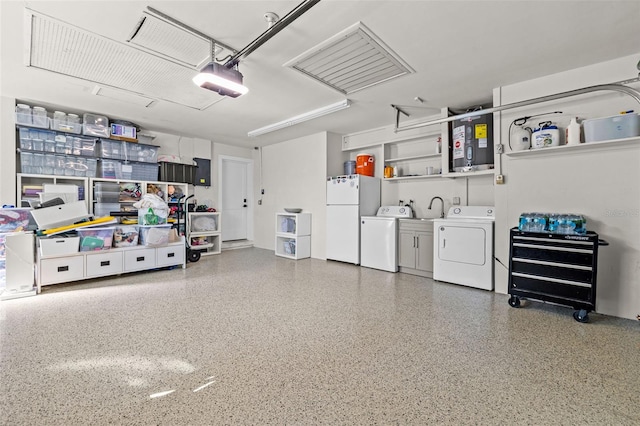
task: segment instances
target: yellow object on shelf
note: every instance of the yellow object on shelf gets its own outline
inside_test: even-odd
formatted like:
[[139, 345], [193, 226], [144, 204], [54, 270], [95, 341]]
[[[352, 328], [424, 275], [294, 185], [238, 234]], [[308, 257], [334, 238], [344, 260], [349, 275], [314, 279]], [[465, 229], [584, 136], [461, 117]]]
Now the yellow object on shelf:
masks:
[[65, 231], [88, 227], [100, 224], [112, 223], [115, 222], [115, 218], [111, 216], [105, 216], [89, 221], [82, 222], [74, 224], [49, 229], [42, 231], [42, 235], [51, 235], [63, 232]]

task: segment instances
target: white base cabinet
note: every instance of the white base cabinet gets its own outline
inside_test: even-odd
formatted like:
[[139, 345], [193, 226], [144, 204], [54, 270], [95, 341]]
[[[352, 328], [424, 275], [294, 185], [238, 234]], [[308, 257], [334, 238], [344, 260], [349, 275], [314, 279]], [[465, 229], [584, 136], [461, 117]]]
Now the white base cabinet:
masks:
[[399, 227], [399, 243], [398, 248], [399, 272], [428, 277], [433, 277], [433, 239], [434, 237], [432, 221], [408, 220], [401, 219]]
[[276, 213], [275, 255], [297, 260], [310, 257], [311, 213]]
[[36, 275], [37, 293], [41, 291], [42, 286], [139, 271], [171, 266], [181, 266], [186, 269], [185, 250], [185, 243], [182, 237], [180, 241], [160, 247], [139, 246], [119, 248], [112, 248], [108, 250], [89, 252], [79, 252], [70, 254], [41, 256], [39, 249], [36, 265]]

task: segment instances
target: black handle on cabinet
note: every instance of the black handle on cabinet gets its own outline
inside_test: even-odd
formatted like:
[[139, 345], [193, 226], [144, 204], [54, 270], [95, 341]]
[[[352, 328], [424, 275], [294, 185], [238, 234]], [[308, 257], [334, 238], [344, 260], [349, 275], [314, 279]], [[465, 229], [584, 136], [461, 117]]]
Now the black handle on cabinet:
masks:
[[59, 266], [57, 269], [58, 272], [65, 272], [69, 271], [69, 266]]
[[108, 266], [110, 265], [110, 261], [101, 261], [100, 264], [100, 266]]
[[138, 262], [144, 261], [145, 259], [145, 257], [143, 256], [139, 256], [141, 257], [137, 257], [136, 260]]
[[175, 257], [175, 253], [173, 252], [169, 252], [171, 253], [167, 253], [167, 257], [172, 258], [170, 257]]

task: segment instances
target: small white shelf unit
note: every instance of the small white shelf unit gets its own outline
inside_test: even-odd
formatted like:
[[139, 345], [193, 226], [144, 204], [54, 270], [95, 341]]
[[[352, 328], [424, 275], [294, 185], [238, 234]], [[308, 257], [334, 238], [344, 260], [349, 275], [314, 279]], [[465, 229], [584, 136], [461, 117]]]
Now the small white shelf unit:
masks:
[[311, 213], [276, 213], [275, 255], [296, 260], [310, 257], [311, 217]]
[[188, 212], [188, 225], [187, 236], [191, 250], [200, 250], [202, 255], [221, 254], [221, 217], [219, 212]]

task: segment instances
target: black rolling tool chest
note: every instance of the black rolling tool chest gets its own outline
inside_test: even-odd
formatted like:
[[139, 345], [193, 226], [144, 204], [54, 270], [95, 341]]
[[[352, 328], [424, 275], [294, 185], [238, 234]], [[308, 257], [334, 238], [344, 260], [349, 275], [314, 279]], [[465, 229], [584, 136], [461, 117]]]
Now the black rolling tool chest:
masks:
[[598, 239], [598, 234], [591, 232], [581, 235], [569, 235], [526, 232], [513, 228], [510, 232], [510, 250], [508, 291], [510, 295], [509, 304], [513, 307], [520, 307], [520, 298], [537, 300], [570, 306], [577, 310], [572, 314], [578, 322], [588, 322], [588, 313], [595, 309], [598, 249], [599, 245], [609, 245], [606, 241]]

